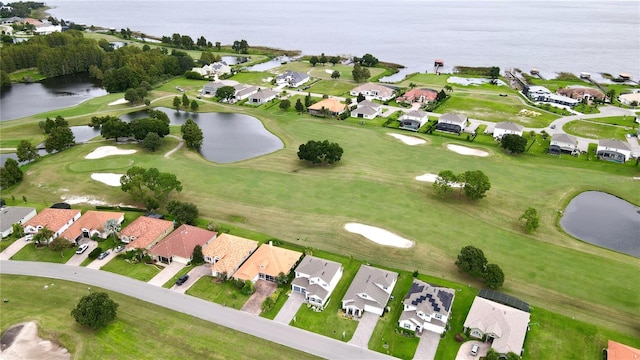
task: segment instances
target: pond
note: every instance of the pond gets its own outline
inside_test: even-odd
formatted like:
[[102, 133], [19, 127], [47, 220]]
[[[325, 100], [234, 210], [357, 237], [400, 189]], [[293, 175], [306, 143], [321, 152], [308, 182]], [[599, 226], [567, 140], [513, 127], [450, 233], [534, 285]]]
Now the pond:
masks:
[[247, 68], [247, 71], [264, 71], [272, 69], [290, 61], [291, 59], [286, 56], [280, 56], [268, 61], [251, 66]]
[[[206, 159], [219, 163], [231, 163], [244, 160], [271, 153], [283, 148], [283, 144], [280, 139], [265, 129], [261, 121], [256, 118], [247, 115], [232, 113], [194, 113], [183, 111], [177, 112], [173, 109], [160, 107], [155, 109], [165, 112], [169, 117], [172, 125], [182, 125], [190, 118], [199, 125], [203, 132], [204, 138], [201, 154]], [[147, 116], [146, 111], [137, 111], [122, 116], [123, 121], [129, 121]]]
[[248, 61], [249, 60], [247, 57], [233, 56], [223, 56], [222, 55], [221, 60], [225, 62], [229, 65], [235, 65], [244, 63]]
[[589, 243], [637, 257], [640, 257], [640, 207], [614, 196], [606, 193], [595, 191], [586, 191], [573, 198], [563, 213], [560, 224], [567, 233], [579, 239]]

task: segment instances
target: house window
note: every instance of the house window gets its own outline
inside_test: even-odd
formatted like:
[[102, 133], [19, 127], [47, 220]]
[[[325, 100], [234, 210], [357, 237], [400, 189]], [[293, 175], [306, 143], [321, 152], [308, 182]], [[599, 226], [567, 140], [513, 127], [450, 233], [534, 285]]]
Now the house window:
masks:
[[436, 319], [440, 319], [441, 320], [442, 319], [442, 315], [440, 314], [436, 314], [434, 315]]

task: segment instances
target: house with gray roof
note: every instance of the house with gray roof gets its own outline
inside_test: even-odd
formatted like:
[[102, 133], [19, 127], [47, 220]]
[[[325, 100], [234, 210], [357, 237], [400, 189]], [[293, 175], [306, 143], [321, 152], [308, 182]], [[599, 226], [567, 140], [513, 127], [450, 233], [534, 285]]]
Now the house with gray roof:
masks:
[[250, 96], [258, 92], [258, 88], [256, 86], [243, 84], [238, 84], [234, 86], [235, 92], [234, 97], [235, 101], [238, 101], [246, 99]]
[[560, 95], [551, 93], [551, 91], [545, 87], [541, 86], [525, 86], [523, 90], [523, 94], [529, 98], [534, 101], [552, 103], [572, 107], [578, 104], [580, 101], [567, 96]]
[[512, 352], [521, 356], [530, 318], [530, 314], [524, 311], [477, 296], [476, 296], [470, 310], [464, 323], [464, 331], [471, 337], [479, 339], [483, 341], [491, 343], [491, 347], [500, 354], [506, 354]]
[[390, 87], [373, 83], [365, 83], [367, 84], [360, 85], [351, 90], [350, 93], [351, 96], [357, 96], [361, 94], [367, 99], [374, 99], [382, 101], [387, 101], [391, 99], [395, 96], [394, 90]]
[[343, 266], [339, 263], [311, 256], [306, 256], [300, 263], [295, 270], [295, 277], [292, 283], [292, 292], [304, 294], [306, 303], [322, 308], [326, 305], [330, 296], [343, 274]]
[[518, 124], [511, 122], [500, 122], [495, 124], [493, 132], [493, 137], [497, 139], [501, 139], [503, 135], [508, 134], [514, 134], [522, 136], [524, 127]]
[[563, 133], [558, 133], [552, 135], [548, 152], [554, 155], [559, 155], [563, 152], [574, 154], [578, 150], [576, 137]]
[[447, 288], [435, 286], [415, 279], [410, 289], [403, 302], [403, 311], [400, 316], [399, 321], [399, 326], [419, 333], [426, 330], [441, 334], [445, 331], [450, 314], [455, 294], [455, 290]]
[[632, 156], [630, 146], [625, 142], [620, 140], [614, 139], [601, 139], [598, 143], [596, 154], [599, 159], [609, 161], [623, 163], [629, 160]]
[[399, 274], [362, 264], [342, 300], [342, 310], [347, 314], [361, 317], [365, 311], [374, 313], [381, 316], [383, 314], [397, 280]]
[[310, 78], [308, 74], [288, 70], [283, 74], [276, 76], [276, 84], [281, 85], [286, 85], [289, 87], [297, 87], [301, 85], [310, 80]]
[[36, 209], [28, 207], [9, 206], [0, 208], [0, 227], [1, 237], [4, 238], [12, 234], [13, 232], [13, 224], [19, 224], [21, 225], [36, 215]]
[[350, 116], [352, 117], [359, 118], [372, 119], [381, 114], [382, 108], [381, 104], [374, 103], [368, 100], [363, 100], [358, 104], [356, 109], [351, 112]]
[[217, 90], [222, 87], [227, 85], [220, 81], [214, 81], [216, 82], [211, 82], [205, 85], [201, 91], [202, 95], [208, 95], [215, 96]]
[[268, 88], [264, 88], [266, 89], [260, 89], [255, 93], [249, 96], [248, 101], [249, 103], [258, 104], [263, 104], [268, 102], [275, 98], [276, 98], [278, 93]]
[[420, 127], [424, 125], [428, 120], [428, 113], [424, 111], [420, 110], [413, 110], [403, 115], [399, 118], [400, 124], [399, 128], [412, 131], [418, 131]]
[[441, 115], [436, 125], [435, 130], [440, 131], [459, 134], [464, 131], [467, 124], [468, 119], [466, 115], [462, 114], [454, 113], [446, 113]]

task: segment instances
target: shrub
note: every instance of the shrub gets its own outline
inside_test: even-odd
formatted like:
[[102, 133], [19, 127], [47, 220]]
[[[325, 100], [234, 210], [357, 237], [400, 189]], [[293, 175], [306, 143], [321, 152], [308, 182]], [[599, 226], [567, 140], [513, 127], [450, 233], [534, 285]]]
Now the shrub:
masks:
[[98, 247], [94, 249], [89, 253], [88, 258], [93, 259], [97, 259], [97, 258], [103, 251], [101, 247]]

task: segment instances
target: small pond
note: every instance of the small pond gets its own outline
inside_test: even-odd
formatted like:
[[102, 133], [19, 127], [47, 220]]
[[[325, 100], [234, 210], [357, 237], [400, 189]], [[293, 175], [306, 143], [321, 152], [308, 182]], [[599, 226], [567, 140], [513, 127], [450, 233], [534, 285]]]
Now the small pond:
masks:
[[231, 56], [223, 56], [222, 55], [221, 60], [225, 62], [229, 65], [235, 65], [244, 63], [248, 61], [249, 60], [247, 57]]
[[580, 194], [571, 201], [563, 213], [560, 224], [567, 233], [579, 239], [592, 244], [631, 255], [640, 258], [640, 207], [634, 205], [610, 194], [596, 191], [588, 191]]
[[282, 57], [277, 57], [271, 60], [251, 66], [247, 68], [247, 71], [264, 71], [272, 69], [280, 66], [284, 63], [286, 63], [290, 61], [290, 59], [286, 56], [280, 56]]
[[[194, 113], [183, 111], [177, 112], [173, 109], [160, 107], [155, 109], [165, 112], [169, 117], [172, 125], [182, 125], [190, 118], [199, 125], [203, 132], [204, 138], [201, 154], [206, 159], [220, 163], [230, 163], [249, 159], [274, 152], [284, 147], [280, 139], [265, 129], [261, 121], [251, 116], [233, 113]], [[123, 121], [129, 121], [147, 116], [146, 111], [137, 111], [122, 116]]]

